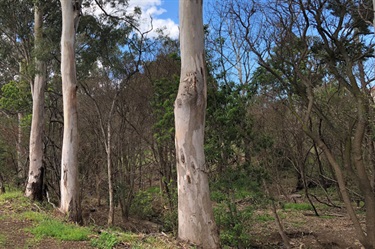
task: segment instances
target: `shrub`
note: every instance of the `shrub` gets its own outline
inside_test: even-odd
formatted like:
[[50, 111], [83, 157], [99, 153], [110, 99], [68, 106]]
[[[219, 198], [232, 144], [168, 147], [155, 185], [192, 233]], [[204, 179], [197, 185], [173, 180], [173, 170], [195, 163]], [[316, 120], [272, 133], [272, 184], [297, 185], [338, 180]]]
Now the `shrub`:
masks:
[[167, 210], [167, 211], [163, 213], [163, 226], [162, 228], [164, 232], [171, 232], [174, 234], [172, 235], [177, 235], [178, 227], [178, 212], [177, 208], [172, 209], [174, 210]]
[[91, 240], [91, 245], [97, 248], [102, 249], [111, 249], [119, 243], [118, 237], [110, 233], [104, 232], [105, 233], [101, 233], [99, 237]]
[[159, 216], [158, 211], [161, 211], [155, 206], [157, 202], [160, 197], [160, 192], [158, 188], [157, 187], [153, 187], [146, 190], [139, 190], [135, 196], [130, 209], [131, 214], [132, 214], [142, 219], [148, 220], [152, 220], [153, 217], [155, 217]]

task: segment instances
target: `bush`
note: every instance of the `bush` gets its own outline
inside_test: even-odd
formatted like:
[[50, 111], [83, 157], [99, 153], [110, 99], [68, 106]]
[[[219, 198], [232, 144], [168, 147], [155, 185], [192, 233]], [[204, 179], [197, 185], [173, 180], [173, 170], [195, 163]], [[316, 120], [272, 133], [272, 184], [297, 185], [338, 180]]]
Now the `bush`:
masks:
[[119, 243], [117, 236], [114, 235], [110, 233], [104, 232], [105, 233], [101, 233], [99, 237], [91, 240], [91, 245], [97, 248], [102, 249], [111, 249]]
[[223, 245], [238, 248], [248, 248], [250, 241], [249, 231], [254, 220], [253, 213], [254, 208], [258, 205], [262, 205], [265, 199], [261, 189], [261, 176], [262, 172], [258, 172], [253, 169], [249, 169], [245, 167], [239, 167], [235, 169], [229, 169], [222, 174], [218, 181], [212, 184], [212, 199], [217, 203], [214, 207], [215, 220], [220, 231], [220, 238]]
[[160, 216], [160, 214], [161, 210], [159, 201], [160, 203], [161, 196], [160, 191], [158, 187], [153, 187], [148, 189], [143, 191], [143, 190], [138, 191], [136, 195], [135, 196], [130, 209], [131, 214], [136, 216], [141, 219], [149, 220], [153, 220], [153, 218]]
[[172, 210], [167, 210], [167, 211], [163, 213], [163, 226], [162, 228], [164, 232], [172, 232], [175, 237], [177, 235], [178, 227], [178, 212], [177, 207]]
[[217, 225], [220, 230], [220, 235], [221, 243], [228, 246], [232, 247], [241, 248], [246, 248], [249, 244], [250, 241], [249, 230], [252, 219], [253, 211], [252, 209], [248, 207], [242, 210], [238, 210], [235, 204], [227, 202], [218, 204], [214, 209], [215, 218]]

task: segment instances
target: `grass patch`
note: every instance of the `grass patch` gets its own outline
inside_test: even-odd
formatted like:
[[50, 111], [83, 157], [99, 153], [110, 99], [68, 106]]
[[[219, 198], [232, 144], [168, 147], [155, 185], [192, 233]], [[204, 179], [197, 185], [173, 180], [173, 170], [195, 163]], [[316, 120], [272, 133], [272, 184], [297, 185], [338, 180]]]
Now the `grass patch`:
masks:
[[21, 212], [26, 210], [31, 207], [31, 205], [30, 200], [26, 197], [25, 197], [23, 193], [19, 191], [9, 191], [11, 192], [7, 192], [0, 195], [0, 205], [2, 205], [4, 209], [13, 212]]
[[308, 211], [313, 210], [312, 206], [310, 204], [306, 203], [286, 203], [283, 205], [283, 209], [286, 210], [293, 210], [304, 211]]
[[101, 234], [100, 235], [100, 236], [91, 240], [91, 245], [97, 248], [102, 249], [111, 249], [119, 243], [118, 237], [116, 235], [109, 233], [105, 232]]
[[6, 192], [0, 195], [0, 202], [1, 202], [17, 199], [26, 199], [27, 201], [27, 198], [22, 195], [24, 194], [19, 191], [12, 191], [10, 192]]
[[60, 240], [69, 241], [84, 241], [89, 239], [88, 237], [91, 233], [90, 229], [86, 227], [80, 227], [76, 225], [72, 224], [67, 224], [61, 221], [56, 220], [52, 219], [47, 219], [41, 221], [38, 225], [32, 228], [28, 229], [36, 238], [52, 237]]
[[0, 235], [0, 247], [4, 247], [6, 243], [7, 239], [7, 237], [5, 235], [1, 234]]
[[272, 215], [268, 214], [260, 214], [262, 215], [258, 215], [255, 217], [257, 221], [264, 222], [274, 221], [275, 219]]
[[129, 233], [121, 233], [119, 236], [119, 240], [125, 243], [133, 243], [137, 241], [138, 239], [139, 241], [139, 236], [137, 234]]
[[45, 214], [37, 212], [31, 211], [26, 211], [22, 213], [19, 216], [21, 219], [33, 221], [40, 222], [45, 220], [48, 219], [48, 216]]

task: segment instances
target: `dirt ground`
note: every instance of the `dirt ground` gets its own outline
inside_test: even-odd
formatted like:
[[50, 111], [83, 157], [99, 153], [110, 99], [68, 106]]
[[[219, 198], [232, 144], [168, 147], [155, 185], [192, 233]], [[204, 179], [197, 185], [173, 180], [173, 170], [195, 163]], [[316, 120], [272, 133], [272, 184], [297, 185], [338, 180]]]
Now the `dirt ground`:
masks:
[[80, 248], [81, 249], [92, 248], [89, 244], [89, 242], [83, 241], [84, 242], [59, 241], [51, 239], [43, 239], [39, 241], [35, 240], [32, 235], [25, 231], [24, 229], [32, 226], [31, 222], [25, 221], [21, 221], [14, 219], [10, 218], [6, 218], [1, 220], [0, 225], [0, 236], [6, 237], [5, 242], [0, 244], [0, 248], [8, 249], [19, 248], [27, 248], [50, 249], [70, 249], [74, 248], [76, 249]]
[[[315, 216], [312, 211], [282, 211], [281, 215], [285, 231], [291, 241], [290, 242], [293, 248], [326, 249], [361, 249], [363, 248], [356, 238], [355, 231], [351, 221], [344, 211], [339, 209], [332, 209], [320, 214], [320, 217]], [[276, 226], [274, 221], [271, 222], [259, 223], [254, 226], [254, 231], [258, 231], [253, 234], [256, 239], [255, 241], [259, 248], [283, 248], [283, 243], [281, 237], [277, 231]]]
[[[280, 216], [282, 220], [285, 230], [291, 241], [293, 248], [303, 249], [362, 249], [361, 245], [356, 238], [354, 228], [349, 218], [345, 213], [345, 209], [331, 208], [324, 208], [324, 211], [319, 211], [320, 217], [314, 215], [313, 211], [279, 210]], [[251, 238], [253, 238], [253, 244], [247, 248], [259, 249], [285, 248], [276, 226], [275, 221], [257, 221], [252, 228]], [[126, 230], [134, 232], [155, 234], [159, 233], [160, 225], [147, 221], [142, 221], [132, 218], [127, 223], [123, 223], [119, 214], [116, 219], [116, 225]], [[96, 225], [104, 225], [107, 219], [105, 207], [101, 207], [91, 214], [91, 221], [95, 221]], [[253, 215], [260, 215], [265, 213], [265, 211], [260, 211]], [[268, 216], [272, 216], [271, 212], [267, 212]], [[363, 214], [358, 216], [363, 218]], [[182, 248], [177, 245], [176, 248]]]
[[[328, 209], [321, 213], [320, 217], [314, 216], [312, 211], [280, 210], [279, 211], [285, 230], [291, 241], [293, 248], [330, 249], [360, 249], [362, 248], [358, 240], [356, 240], [354, 228], [350, 220], [345, 213], [345, 210], [337, 209]], [[92, 248], [89, 242], [69, 242], [59, 241], [52, 239], [44, 239], [37, 241], [24, 229], [33, 225], [30, 222], [17, 219], [13, 219], [11, 215], [6, 215], [12, 211], [0, 206], [0, 236], [6, 237], [5, 243], [0, 244], [0, 248], [31, 248], [52, 249], [56, 248], [69, 249], [81, 249]], [[281, 238], [276, 229], [275, 221], [271, 220], [267, 221], [259, 221], [254, 224], [251, 235], [253, 239], [253, 244], [247, 248], [262, 248], [266, 249], [277, 248], [284, 248]], [[132, 219], [125, 223], [121, 221], [119, 214], [116, 214], [116, 225], [127, 231], [146, 234], [152, 234], [152, 236], [166, 236], [161, 234], [159, 225], [151, 222]], [[87, 224], [93, 225], [104, 226], [106, 222], [107, 216], [106, 208], [104, 206], [92, 208], [88, 218]], [[115, 248], [133, 248], [129, 244], [120, 244]], [[188, 248], [176, 241], [175, 241], [176, 248]], [[267, 213], [264, 211], [260, 211], [254, 215], [261, 215]], [[173, 240], [173, 237], [166, 237], [164, 239]]]

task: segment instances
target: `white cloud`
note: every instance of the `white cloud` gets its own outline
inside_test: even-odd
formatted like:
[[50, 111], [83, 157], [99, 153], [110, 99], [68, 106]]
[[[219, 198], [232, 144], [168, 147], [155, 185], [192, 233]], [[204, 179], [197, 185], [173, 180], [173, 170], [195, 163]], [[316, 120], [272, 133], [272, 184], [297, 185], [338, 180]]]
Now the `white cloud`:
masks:
[[[129, 9], [134, 9], [134, 7], [138, 7], [142, 10], [142, 14], [140, 20], [140, 25], [142, 31], [150, 30], [152, 26], [153, 30], [149, 35], [153, 37], [157, 36], [156, 29], [160, 29], [164, 30], [164, 33], [172, 38], [177, 39], [179, 35], [179, 31], [178, 26], [173, 20], [169, 18], [165, 19], [159, 18], [159, 16], [167, 11], [161, 7], [163, 1], [159, 0], [129, 0]], [[152, 25], [150, 24], [152, 20]]]
[[[140, 30], [144, 32], [150, 30], [152, 27], [152, 31], [147, 35], [150, 37], [156, 37], [158, 34], [155, 32], [159, 29], [163, 29], [164, 33], [172, 38], [177, 39], [179, 35], [179, 31], [178, 24], [169, 18], [160, 18], [160, 16], [168, 11], [160, 6], [162, 6], [162, 0], [130, 0], [127, 7], [122, 8], [118, 5], [114, 8], [111, 4], [107, 4], [103, 7], [107, 13], [112, 15], [123, 16], [126, 11], [127, 14], [134, 13], [134, 8], [138, 7], [141, 9], [142, 13], [139, 19], [140, 25]], [[92, 13], [99, 16], [102, 12], [98, 6], [93, 2], [90, 7], [86, 9], [86, 13]]]

